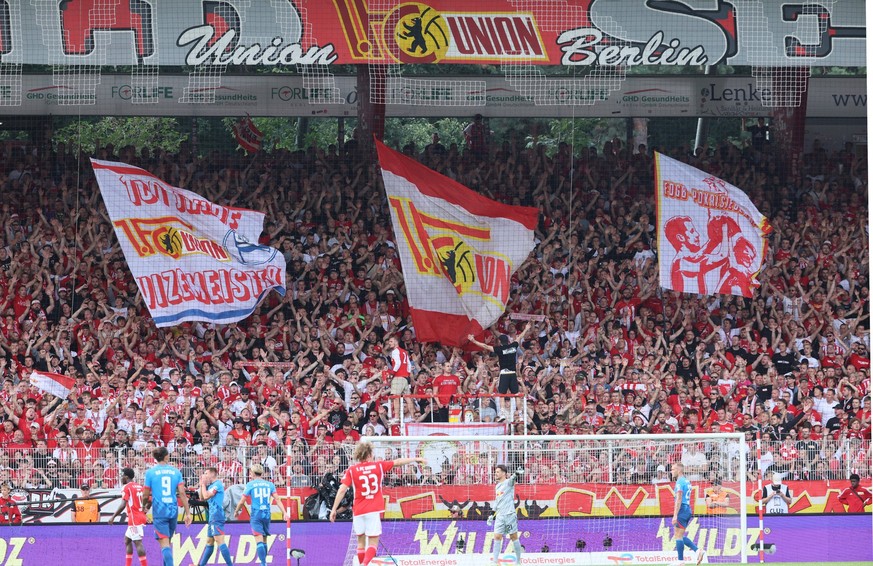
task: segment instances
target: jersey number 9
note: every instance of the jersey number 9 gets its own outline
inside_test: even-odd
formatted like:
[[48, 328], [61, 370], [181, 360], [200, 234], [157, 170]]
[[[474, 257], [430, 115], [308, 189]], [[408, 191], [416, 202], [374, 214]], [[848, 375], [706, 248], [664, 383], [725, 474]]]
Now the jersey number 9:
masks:
[[161, 489], [162, 491], [161, 496], [162, 502], [167, 503], [171, 502], [173, 500], [172, 485], [172, 478], [168, 476], [161, 476]]

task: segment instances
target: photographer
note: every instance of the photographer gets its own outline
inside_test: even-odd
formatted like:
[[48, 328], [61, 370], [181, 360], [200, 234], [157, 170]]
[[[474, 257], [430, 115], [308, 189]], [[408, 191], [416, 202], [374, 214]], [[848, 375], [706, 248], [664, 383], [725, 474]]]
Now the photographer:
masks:
[[764, 486], [762, 494], [762, 501], [765, 506], [766, 513], [771, 514], [788, 514], [790, 506], [793, 500], [790, 488], [782, 483], [782, 474], [773, 472], [771, 484]]
[[[304, 505], [304, 518], [326, 520], [334, 504], [341, 483], [337, 475], [337, 466], [331, 464], [319, 483], [316, 487], [317, 493], [308, 497]], [[337, 507], [337, 518], [341, 520], [350, 520], [352, 516], [352, 503], [354, 495], [351, 489], [346, 492], [341, 502]]]

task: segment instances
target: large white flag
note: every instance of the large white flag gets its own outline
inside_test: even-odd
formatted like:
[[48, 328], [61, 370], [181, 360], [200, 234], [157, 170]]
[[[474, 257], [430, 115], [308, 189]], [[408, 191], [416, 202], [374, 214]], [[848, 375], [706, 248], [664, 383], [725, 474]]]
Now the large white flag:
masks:
[[767, 247], [766, 236], [771, 230], [766, 218], [760, 213], [745, 193], [738, 188], [718, 178], [684, 163], [657, 153], [655, 159], [659, 270], [661, 286], [676, 291], [699, 294], [729, 294], [750, 297], [758, 286], [757, 275], [765, 259]]
[[535, 208], [506, 205], [487, 198], [399, 153], [376, 142], [385, 187], [417, 340], [424, 342], [437, 341], [447, 345], [464, 345], [468, 334], [477, 334], [494, 323], [504, 313], [509, 296], [511, 276], [527, 258], [534, 245], [534, 235], [539, 211]]
[[125, 164], [91, 159], [92, 165], [105, 203], [123, 252], [148, 309], [158, 327], [172, 326], [184, 321], [205, 321], [217, 323], [230, 323], [247, 318], [271, 289], [285, 294], [285, 260], [277, 249], [256, 244], [263, 228], [264, 213], [215, 204], [192, 192], [171, 186], [143, 169]]
[[60, 374], [33, 370], [29, 379], [31, 384], [42, 391], [64, 399], [66, 399], [69, 394], [75, 386], [76, 382], [75, 378]]

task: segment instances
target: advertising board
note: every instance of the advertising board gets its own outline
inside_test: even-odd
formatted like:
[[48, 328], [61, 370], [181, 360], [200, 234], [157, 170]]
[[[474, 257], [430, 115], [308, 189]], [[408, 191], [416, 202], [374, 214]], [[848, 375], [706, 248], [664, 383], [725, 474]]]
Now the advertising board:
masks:
[[[612, 519], [560, 519], [560, 526], [552, 520], [519, 520], [519, 527], [526, 554], [523, 563], [572, 565], [609, 564], [623, 565], [668, 563], [676, 558], [666, 521], [662, 518], [616, 518]], [[776, 545], [776, 553], [767, 557], [770, 562], [810, 562], [873, 561], [870, 514], [766, 517], [765, 541]], [[63, 563], [69, 566], [120, 563], [124, 555], [124, 525], [29, 525], [0, 528], [0, 566], [24, 566], [46, 564], [49, 556], [63, 556]], [[399, 566], [414, 564], [418, 566], [479, 565], [484, 552], [491, 549], [491, 531], [484, 521], [406, 520], [384, 524], [383, 548], [393, 552]], [[306, 551], [300, 566], [343, 565], [351, 540], [351, 525], [347, 522], [294, 522], [292, 526], [291, 547]], [[735, 526], [727, 528], [710, 518], [695, 518], [689, 530], [692, 539], [706, 550], [708, 563], [737, 563], [740, 555], [740, 530]], [[204, 524], [195, 524], [188, 528], [180, 526], [172, 545], [176, 565], [198, 563], [206, 547], [206, 530]], [[236, 565], [256, 564], [256, 544], [247, 523], [227, 523], [228, 547]], [[268, 564], [285, 564], [286, 548], [284, 523], [274, 523], [268, 543]], [[151, 562], [157, 558], [159, 550], [149, 524], [144, 541]], [[759, 535], [750, 525], [745, 543], [750, 545]], [[602, 544], [605, 529], [609, 531], [613, 544], [608, 550]], [[576, 552], [576, 540], [586, 540], [588, 552]], [[221, 563], [217, 553], [210, 563]], [[457, 545], [461, 537], [467, 544]]]

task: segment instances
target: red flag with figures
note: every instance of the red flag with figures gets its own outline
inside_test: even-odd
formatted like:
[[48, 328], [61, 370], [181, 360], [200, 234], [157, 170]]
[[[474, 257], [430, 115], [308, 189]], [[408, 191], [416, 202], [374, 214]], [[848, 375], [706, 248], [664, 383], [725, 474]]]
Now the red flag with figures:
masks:
[[742, 190], [718, 178], [684, 163], [656, 153], [655, 160], [659, 269], [661, 286], [675, 291], [705, 295], [725, 294], [752, 297], [754, 290], [761, 285], [756, 278], [768, 253], [766, 235], [772, 230], [768, 222]]
[[403, 155], [376, 141], [376, 145], [389, 204], [396, 241], [417, 340], [454, 346], [463, 345], [468, 334], [477, 334], [494, 323], [504, 313], [509, 296], [512, 275], [527, 258], [534, 246], [534, 235], [539, 211], [535, 208], [508, 205], [491, 200]]
[[250, 116], [246, 115], [234, 124], [233, 129], [234, 134], [238, 143], [243, 149], [249, 153], [256, 153], [261, 149], [261, 145], [264, 135], [257, 127]]

